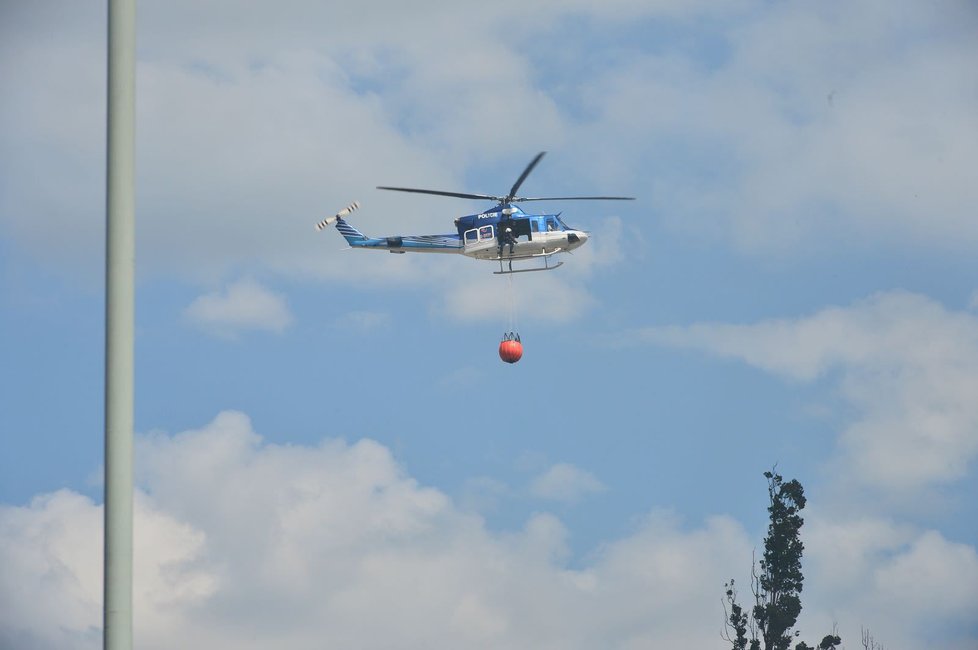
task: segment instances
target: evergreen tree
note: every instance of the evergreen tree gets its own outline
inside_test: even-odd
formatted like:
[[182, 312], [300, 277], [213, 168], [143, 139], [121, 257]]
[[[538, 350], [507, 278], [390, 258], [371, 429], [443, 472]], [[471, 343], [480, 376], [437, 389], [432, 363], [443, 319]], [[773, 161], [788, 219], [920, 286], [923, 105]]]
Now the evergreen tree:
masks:
[[[758, 565], [752, 566], [752, 588], [755, 604], [748, 614], [737, 602], [737, 594], [733, 579], [725, 585], [726, 632], [724, 638], [732, 643], [732, 650], [788, 650], [792, 641], [799, 633], [792, 630], [802, 610], [800, 595], [803, 587], [804, 577], [801, 570], [801, 561], [804, 548], [800, 538], [800, 531], [804, 521], [800, 514], [806, 503], [803, 486], [796, 480], [785, 482], [780, 474], [771, 471], [763, 473], [768, 482], [769, 504], [769, 523], [767, 535], [764, 540], [764, 553]], [[831, 634], [825, 636], [816, 648], [820, 650], [833, 650], [842, 642], [838, 636]], [[801, 641], [794, 650], [816, 650]]]

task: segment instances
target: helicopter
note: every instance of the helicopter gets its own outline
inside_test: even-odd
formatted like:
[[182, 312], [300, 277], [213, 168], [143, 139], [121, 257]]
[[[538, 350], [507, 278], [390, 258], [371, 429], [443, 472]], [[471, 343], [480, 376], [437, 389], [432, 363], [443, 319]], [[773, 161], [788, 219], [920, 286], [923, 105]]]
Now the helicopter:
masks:
[[[588, 241], [589, 232], [568, 226], [561, 218], [561, 214], [528, 214], [516, 204], [535, 201], [594, 200], [634, 200], [634, 197], [608, 196], [522, 197], [517, 194], [521, 186], [546, 153], [541, 151], [529, 163], [505, 196], [386, 186], [376, 186], [381, 190], [415, 193], [469, 199], [494, 201], [496, 205], [479, 213], [462, 216], [454, 220], [456, 233], [429, 235], [401, 235], [378, 238], [367, 237], [343, 218], [360, 207], [354, 202], [334, 215], [319, 222], [316, 226], [320, 231], [333, 223], [352, 249], [386, 250], [391, 253], [401, 254], [409, 252], [462, 254], [472, 258], [499, 262], [500, 268], [495, 274], [504, 274], [551, 270], [560, 267], [564, 262], [550, 263], [553, 256], [579, 248]], [[513, 261], [543, 262], [527, 268], [513, 268]]]

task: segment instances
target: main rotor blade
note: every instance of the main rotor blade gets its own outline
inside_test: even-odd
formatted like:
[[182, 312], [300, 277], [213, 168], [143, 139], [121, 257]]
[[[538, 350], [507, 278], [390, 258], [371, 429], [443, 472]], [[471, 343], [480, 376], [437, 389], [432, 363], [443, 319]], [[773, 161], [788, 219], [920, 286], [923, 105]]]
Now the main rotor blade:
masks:
[[506, 198], [511, 201], [516, 195], [519, 188], [531, 172], [540, 161], [546, 152], [544, 151], [538, 154], [529, 164], [511, 188], [510, 192]]
[[399, 187], [377, 186], [377, 189], [404, 192], [425, 194], [470, 199], [474, 199], [498, 201], [502, 201], [503, 197], [481, 194], [453, 192]]
[[605, 196], [578, 196], [576, 197], [520, 197], [511, 199], [514, 202], [543, 201], [576, 200], [636, 200], [635, 197]]

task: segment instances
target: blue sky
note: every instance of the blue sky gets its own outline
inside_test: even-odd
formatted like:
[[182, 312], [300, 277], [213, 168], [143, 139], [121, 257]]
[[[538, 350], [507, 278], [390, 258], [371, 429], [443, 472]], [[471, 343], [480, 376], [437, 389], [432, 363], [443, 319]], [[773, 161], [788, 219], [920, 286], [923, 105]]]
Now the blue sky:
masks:
[[[298, 0], [284, 3], [140, 2], [138, 27], [136, 400], [137, 480], [136, 638], [141, 647], [267, 646], [557, 648], [722, 647], [720, 594], [730, 576], [745, 584], [766, 523], [763, 471], [773, 466], [804, 484], [808, 493], [803, 638], [816, 641], [835, 624], [850, 648], [865, 625], [889, 648], [973, 648], [978, 641], [978, 477], [978, 284], [976, 23], [974, 4], [948, 1], [896, 9], [886, 2], [605, 2], [363, 4], [338, 7]], [[0, 327], [0, 562], [0, 640], [26, 648], [99, 647], [104, 185], [105, 7], [100, 3], [51, 2], [0, 8]], [[522, 188], [527, 195], [632, 194], [636, 202], [536, 204], [593, 233], [590, 242], [551, 273], [499, 278], [487, 264], [463, 258], [346, 252], [339, 234], [314, 230], [316, 221], [357, 199], [363, 206], [350, 220], [370, 235], [450, 232], [453, 218], [488, 207], [478, 202], [376, 191], [381, 184], [497, 194], [508, 189], [531, 157], [549, 151]], [[526, 353], [515, 367], [499, 362], [495, 349], [507, 322], [511, 285]]]

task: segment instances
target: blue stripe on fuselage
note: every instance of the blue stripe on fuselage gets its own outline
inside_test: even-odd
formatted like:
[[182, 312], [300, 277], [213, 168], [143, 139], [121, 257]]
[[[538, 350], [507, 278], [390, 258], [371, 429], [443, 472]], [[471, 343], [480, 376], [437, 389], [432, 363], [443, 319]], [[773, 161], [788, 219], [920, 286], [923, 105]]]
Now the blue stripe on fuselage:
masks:
[[462, 248], [461, 238], [455, 234], [446, 234], [444, 235], [428, 235], [404, 236], [385, 238], [366, 238], [362, 240], [348, 240], [352, 248], [367, 248], [396, 251], [401, 250], [416, 252], [460, 252]]

